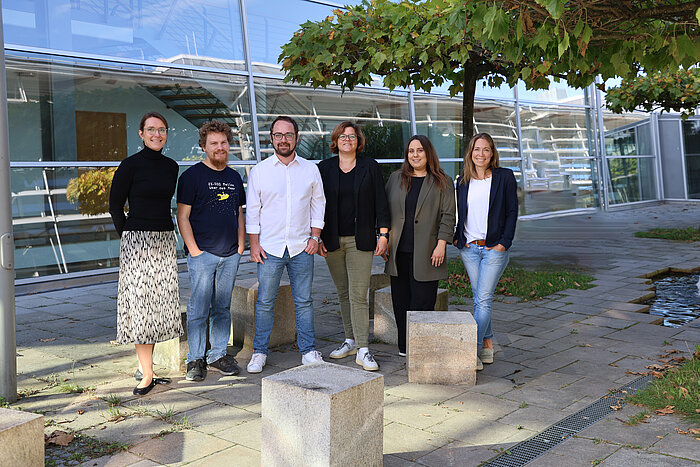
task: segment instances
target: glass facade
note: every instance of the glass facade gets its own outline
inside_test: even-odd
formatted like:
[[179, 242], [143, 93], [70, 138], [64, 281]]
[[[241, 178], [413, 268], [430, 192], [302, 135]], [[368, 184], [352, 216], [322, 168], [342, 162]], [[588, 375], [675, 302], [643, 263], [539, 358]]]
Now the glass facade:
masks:
[[687, 189], [688, 198], [695, 199], [700, 199], [700, 121], [696, 120], [683, 122], [683, 138], [685, 153], [685, 162]]
[[[462, 98], [449, 96], [445, 85], [429, 94], [408, 89], [389, 91], [379, 85], [342, 93], [339, 88], [317, 89], [283, 83], [278, 60], [280, 48], [305, 21], [326, 18], [339, 4], [320, 0], [192, 0], [187, 2], [92, 0], [10, 0], [3, 2], [3, 22], [6, 56], [13, 220], [16, 244], [16, 278], [24, 280], [117, 267], [119, 241], [105, 207], [112, 174], [119, 162], [142, 148], [137, 129], [142, 114], [157, 110], [168, 119], [169, 133], [165, 154], [179, 162], [181, 172], [204, 157], [198, 145], [198, 126], [214, 117], [226, 121], [235, 133], [229, 161], [244, 178], [256, 163], [273, 154], [268, 125], [280, 114], [294, 116], [300, 127], [299, 154], [314, 161], [330, 157], [330, 134], [339, 122], [350, 119], [361, 125], [368, 141], [363, 155], [378, 159], [386, 176], [399, 167], [406, 142], [415, 131], [433, 140], [446, 173], [455, 178], [462, 168]], [[656, 198], [654, 160], [643, 113], [620, 116], [599, 112], [591, 99], [593, 88], [574, 89], [555, 79], [547, 91], [527, 91], [524, 86], [491, 88], [479, 83], [474, 108], [474, 131], [491, 133], [498, 147], [501, 165], [513, 169], [518, 182], [522, 216], [601, 206], [606, 198], [613, 204]], [[697, 184], [700, 156], [698, 122], [685, 122], [686, 165], [690, 197], [700, 197]]]

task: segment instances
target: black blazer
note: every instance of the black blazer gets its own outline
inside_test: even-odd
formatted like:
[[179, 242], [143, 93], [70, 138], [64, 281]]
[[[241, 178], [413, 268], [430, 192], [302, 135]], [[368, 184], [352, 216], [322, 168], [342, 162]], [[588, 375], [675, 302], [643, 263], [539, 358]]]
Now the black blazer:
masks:
[[[363, 251], [374, 251], [376, 247], [376, 241], [377, 229], [382, 227], [390, 228], [390, 215], [381, 171], [378, 163], [373, 159], [357, 157], [356, 161], [354, 189], [355, 197], [355, 230], [356, 249]], [[336, 156], [319, 162], [318, 167], [322, 178], [326, 200], [325, 222], [321, 237], [328, 251], [334, 251], [340, 248], [338, 229], [338, 217], [343, 214], [338, 212], [339, 166], [339, 157]]]
[[[494, 247], [499, 243], [509, 250], [513, 240], [518, 213], [517, 184], [513, 172], [506, 168], [493, 168], [492, 173], [492, 180], [490, 192], [487, 231], [485, 242], [487, 247]], [[466, 238], [464, 226], [467, 216], [467, 204], [469, 183], [461, 183], [461, 176], [457, 181], [457, 201], [458, 221], [454, 239], [460, 249], [466, 245]]]

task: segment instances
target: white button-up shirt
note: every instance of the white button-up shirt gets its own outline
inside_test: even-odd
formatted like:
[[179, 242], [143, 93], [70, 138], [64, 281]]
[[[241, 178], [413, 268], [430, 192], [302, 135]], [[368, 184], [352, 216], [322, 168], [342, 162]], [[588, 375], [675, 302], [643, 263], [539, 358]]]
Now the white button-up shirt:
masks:
[[289, 165], [283, 164], [275, 154], [256, 165], [249, 173], [246, 200], [246, 230], [248, 234], [259, 234], [259, 242], [265, 252], [281, 258], [287, 247], [290, 257], [296, 256], [306, 248], [312, 227], [322, 229], [324, 225], [325, 207], [326, 203], [321, 176], [317, 167], [314, 163], [296, 155]]

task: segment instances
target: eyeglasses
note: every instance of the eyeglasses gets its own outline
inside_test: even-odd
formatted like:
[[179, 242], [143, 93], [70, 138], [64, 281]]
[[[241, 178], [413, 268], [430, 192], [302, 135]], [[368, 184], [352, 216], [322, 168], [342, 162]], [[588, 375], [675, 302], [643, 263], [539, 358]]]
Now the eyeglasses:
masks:
[[273, 137], [275, 141], [281, 141], [284, 139], [289, 140], [293, 140], [296, 138], [296, 134], [291, 132], [289, 133], [272, 133], [272, 137]]
[[159, 128], [149, 127], [145, 129], [145, 130], [147, 134], [152, 136], [156, 134], [163, 136], [167, 135], [168, 131], [168, 129], [163, 127]]
[[342, 134], [338, 136], [339, 141], [340, 140], [346, 140], [355, 141], [357, 138], [358, 137], [354, 134]]

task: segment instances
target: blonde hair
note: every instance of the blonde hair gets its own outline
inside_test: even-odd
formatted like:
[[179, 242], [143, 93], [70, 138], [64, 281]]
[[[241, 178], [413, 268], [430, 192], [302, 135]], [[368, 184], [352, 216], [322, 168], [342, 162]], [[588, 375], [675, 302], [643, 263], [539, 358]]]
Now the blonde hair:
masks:
[[473, 136], [469, 143], [468, 148], [465, 154], [462, 175], [460, 183], [468, 183], [472, 178], [476, 178], [476, 168], [472, 159], [472, 154], [476, 141], [483, 139], [487, 141], [491, 149], [492, 157], [491, 157], [488, 169], [491, 169], [499, 167], [499, 157], [497, 148], [492, 137], [487, 133], [480, 133]]

